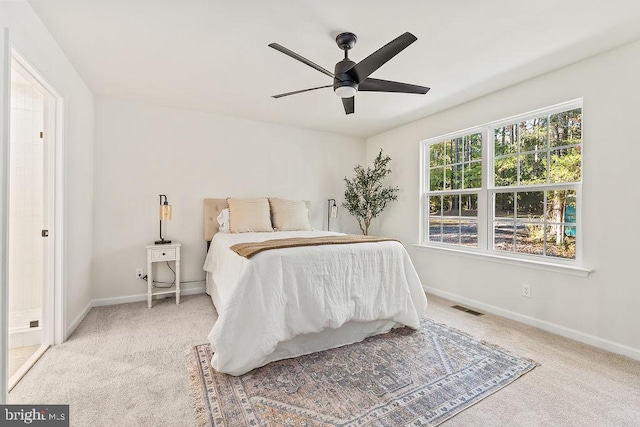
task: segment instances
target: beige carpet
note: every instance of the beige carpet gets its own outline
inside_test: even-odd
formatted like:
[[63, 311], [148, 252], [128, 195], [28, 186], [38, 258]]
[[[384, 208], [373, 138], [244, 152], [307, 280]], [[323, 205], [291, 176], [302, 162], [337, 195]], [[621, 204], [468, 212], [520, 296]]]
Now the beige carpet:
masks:
[[[184, 298], [180, 305], [176, 306], [173, 299], [157, 302], [150, 311], [144, 302], [106, 307], [94, 308], [66, 343], [50, 349], [9, 395], [9, 403], [70, 403], [72, 426], [193, 426], [194, 414], [189, 402], [187, 375], [184, 350], [186, 346], [205, 342], [215, 314], [209, 297], [202, 295]], [[443, 424], [447, 426], [640, 426], [640, 362], [619, 356], [511, 321], [491, 315], [477, 317], [449, 308], [450, 302], [430, 295], [429, 317], [504, 348], [516, 354], [536, 360], [541, 365], [517, 381]]]

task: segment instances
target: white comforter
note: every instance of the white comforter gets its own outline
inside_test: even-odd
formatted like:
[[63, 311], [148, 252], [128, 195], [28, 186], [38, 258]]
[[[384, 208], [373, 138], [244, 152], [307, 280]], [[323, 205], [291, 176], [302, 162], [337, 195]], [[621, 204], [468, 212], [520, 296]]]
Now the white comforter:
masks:
[[418, 329], [420, 317], [425, 313], [427, 301], [419, 279], [404, 247], [398, 242], [387, 242], [314, 246], [270, 250], [260, 253], [249, 259], [243, 258], [228, 248], [237, 243], [291, 237], [306, 237], [335, 234], [328, 232], [309, 231], [301, 232], [245, 233], [238, 234], [218, 233], [214, 237], [203, 268], [212, 275], [218, 295], [217, 309], [219, 317], [208, 337], [215, 353], [211, 362], [215, 370], [234, 375], [239, 375], [270, 362], [269, 356], [279, 344], [302, 334], [316, 333], [329, 328], [338, 328], [347, 322], [367, 322], [382, 319], [395, 322], [394, 326], [407, 326]]

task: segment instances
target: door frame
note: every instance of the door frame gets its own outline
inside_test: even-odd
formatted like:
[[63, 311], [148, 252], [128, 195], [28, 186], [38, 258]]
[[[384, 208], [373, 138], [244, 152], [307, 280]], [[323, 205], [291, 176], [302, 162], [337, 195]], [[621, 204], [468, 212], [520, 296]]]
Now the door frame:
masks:
[[64, 98], [13, 45], [10, 51], [11, 64], [9, 68], [14, 67], [31, 83], [45, 91], [45, 103], [43, 129], [44, 133], [45, 161], [43, 173], [46, 177], [44, 191], [45, 195], [46, 215], [43, 226], [49, 229], [49, 237], [43, 241], [43, 268], [47, 273], [43, 278], [43, 314], [42, 345], [61, 344], [66, 339], [65, 320], [64, 267], [64, 163], [63, 139], [64, 131]]
[[0, 358], [0, 404], [4, 404], [6, 400], [8, 383], [8, 362], [7, 358], [8, 346], [8, 303], [7, 299], [8, 293], [8, 224], [9, 202], [8, 198], [9, 158], [9, 111], [10, 67], [11, 63], [9, 39], [9, 28], [0, 27], [0, 167], [0, 272], [0, 349], [1, 353]]

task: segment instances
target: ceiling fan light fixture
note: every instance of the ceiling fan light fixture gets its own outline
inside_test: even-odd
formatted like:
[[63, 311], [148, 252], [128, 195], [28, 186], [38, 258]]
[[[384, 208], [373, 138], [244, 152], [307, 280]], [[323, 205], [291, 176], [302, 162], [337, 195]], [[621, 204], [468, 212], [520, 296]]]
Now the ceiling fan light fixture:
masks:
[[[353, 114], [355, 110], [355, 97], [358, 91], [419, 94], [425, 94], [431, 89], [427, 87], [393, 81], [371, 78], [370, 75], [418, 39], [413, 34], [406, 32], [357, 63], [349, 59], [348, 52], [355, 46], [357, 38], [352, 32], [340, 33], [336, 38], [336, 42], [339, 48], [344, 51], [344, 58], [335, 64], [333, 73], [298, 54], [276, 43], [272, 43], [268, 46], [333, 78], [333, 88], [336, 95], [340, 97], [346, 115]], [[331, 85], [322, 86], [274, 95], [274, 99], [330, 87]]]
[[354, 97], [357, 91], [358, 90], [354, 87], [349, 85], [342, 85], [344, 86], [339, 86], [334, 89], [335, 94], [341, 98], [349, 98]]

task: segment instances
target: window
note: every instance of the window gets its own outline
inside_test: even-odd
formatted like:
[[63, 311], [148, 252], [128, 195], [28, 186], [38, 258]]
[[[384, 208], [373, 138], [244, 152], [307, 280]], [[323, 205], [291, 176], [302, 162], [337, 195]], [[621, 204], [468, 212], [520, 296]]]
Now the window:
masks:
[[463, 250], [490, 252], [517, 257], [535, 256], [550, 259], [576, 260], [580, 258], [577, 242], [580, 237], [580, 202], [582, 171], [582, 101], [580, 100], [487, 124], [477, 128], [423, 141], [423, 202], [421, 243], [431, 245], [453, 245]]
[[429, 172], [428, 219], [429, 223], [427, 241], [438, 242], [474, 247], [478, 247], [478, 192], [482, 186], [482, 134], [478, 132], [465, 134], [442, 141], [438, 141], [429, 145]]

